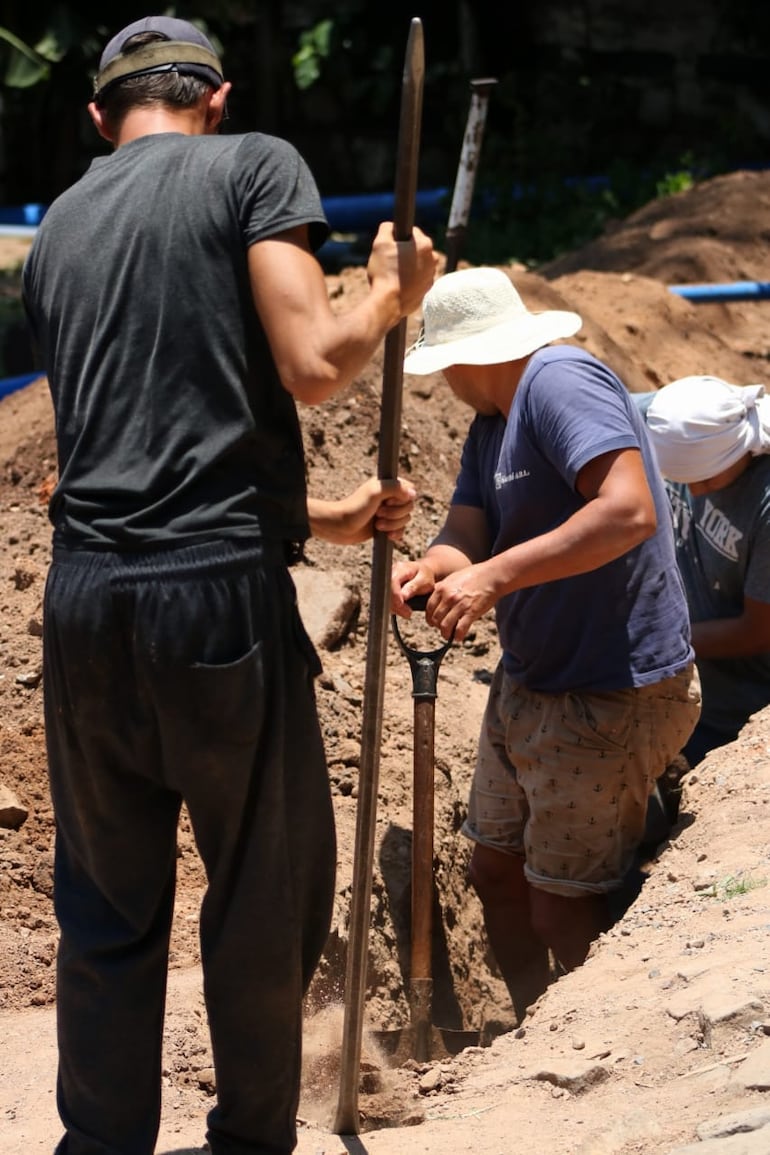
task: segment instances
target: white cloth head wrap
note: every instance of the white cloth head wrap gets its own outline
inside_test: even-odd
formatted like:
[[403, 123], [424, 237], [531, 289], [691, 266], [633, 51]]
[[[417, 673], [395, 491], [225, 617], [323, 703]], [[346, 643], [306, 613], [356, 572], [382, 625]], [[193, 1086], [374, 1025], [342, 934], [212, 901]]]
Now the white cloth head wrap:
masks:
[[673, 481], [687, 483], [707, 480], [729, 468], [747, 453], [756, 454], [770, 453], [770, 398], [761, 384], [736, 386], [716, 377], [705, 375], [681, 378], [659, 390], [652, 399], [646, 414], [646, 420], [661, 474]]

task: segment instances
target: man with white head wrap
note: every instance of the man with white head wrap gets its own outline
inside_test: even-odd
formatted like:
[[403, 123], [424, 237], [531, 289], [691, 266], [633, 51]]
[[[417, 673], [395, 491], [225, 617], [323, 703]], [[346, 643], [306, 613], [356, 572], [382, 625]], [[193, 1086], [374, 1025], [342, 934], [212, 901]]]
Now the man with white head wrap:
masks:
[[749, 716], [770, 704], [770, 397], [762, 384], [736, 386], [712, 375], [683, 377], [655, 393], [634, 396], [646, 416], [647, 426], [672, 505], [678, 563], [684, 581], [692, 623], [692, 638], [701, 679], [703, 702], [701, 719], [683, 751], [690, 765], [696, 765], [709, 750], [734, 740]]

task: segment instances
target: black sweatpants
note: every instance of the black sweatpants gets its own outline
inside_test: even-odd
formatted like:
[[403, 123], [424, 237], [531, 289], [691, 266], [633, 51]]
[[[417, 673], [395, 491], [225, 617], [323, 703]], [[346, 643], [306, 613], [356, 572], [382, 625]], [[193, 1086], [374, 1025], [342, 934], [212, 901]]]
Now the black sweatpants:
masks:
[[326, 943], [333, 899], [336, 856], [332, 807], [313, 689], [319, 662], [299, 618], [294, 587], [280, 547], [220, 543], [139, 555], [55, 550], [46, 588], [44, 626], [45, 711], [51, 786], [56, 818], [55, 905], [61, 933], [58, 963], [59, 1110], [66, 1130], [58, 1155], [152, 1155], [159, 1126], [162, 1036], [170, 928], [174, 901], [177, 822], [182, 801], [187, 805], [208, 882], [199, 920], [204, 986], [217, 1080], [217, 1103], [208, 1116], [208, 1137], [213, 1155], [287, 1155], [296, 1143], [295, 1122], [300, 1080], [302, 998]]

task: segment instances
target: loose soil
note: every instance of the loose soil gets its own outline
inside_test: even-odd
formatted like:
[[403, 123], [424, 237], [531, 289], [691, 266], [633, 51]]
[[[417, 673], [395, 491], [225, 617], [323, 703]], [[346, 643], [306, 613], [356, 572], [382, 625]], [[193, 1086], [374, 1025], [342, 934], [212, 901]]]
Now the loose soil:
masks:
[[[336, 1096], [356, 811], [371, 555], [369, 544], [345, 550], [312, 542], [301, 578], [342, 575], [361, 607], [332, 648], [323, 647], [318, 696], [339, 829], [338, 887], [333, 930], [306, 1008], [306, 1066], [299, 1133], [299, 1155], [463, 1153], [518, 1155], [536, 1146], [555, 1155], [671, 1155], [674, 1151], [763, 1152], [770, 1150], [770, 890], [770, 708], [752, 718], [735, 744], [716, 752], [685, 778], [679, 826], [643, 865], [643, 884], [636, 899], [579, 970], [553, 984], [518, 1028], [487, 947], [478, 903], [464, 880], [468, 849], [460, 830], [489, 677], [499, 656], [493, 620], [485, 617], [466, 641], [451, 648], [441, 665], [436, 706], [434, 1021], [442, 1027], [478, 1031], [480, 1044], [451, 1059], [390, 1069], [373, 1031], [394, 1030], [408, 1022], [409, 883], [413, 707], [409, 666], [393, 641], [388, 651], [379, 785], [365, 1040], [360, 1095], [362, 1135], [344, 1139], [330, 1132]], [[57, 472], [52, 417], [46, 383], [42, 380], [0, 402], [0, 786], [13, 793], [0, 834], [0, 1119], [4, 1155], [51, 1152], [60, 1130], [55, 1110], [54, 969], [57, 934], [51, 903], [53, 818], [47, 792], [41, 694], [41, 599], [50, 550], [45, 504]], [[766, 279], [770, 175], [738, 172], [649, 205], [592, 244], [534, 273], [514, 265], [506, 268], [530, 306], [575, 308], [586, 321], [576, 341], [611, 364], [634, 392], [656, 387], [680, 375], [709, 372], [740, 384], [768, 380], [770, 306], [757, 301], [695, 305], [667, 290], [670, 283]], [[160, 1153], [200, 1151], [214, 1080], [199, 986], [197, 918], [204, 882], [188, 823], [182, 818], [179, 839], [179, 885], [173, 936]], [[400, 469], [420, 490], [416, 514], [396, 554], [419, 555], [443, 519], [470, 416], [437, 377], [405, 380]], [[345, 394], [324, 407], [301, 410], [311, 490], [318, 495], [340, 496], [375, 471], [382, 364], [380, 355]], [[346, 307], [366, 291], [365, 272], [348, 268], [326, 280], [334, 306]], [[0, 266], [19, 259], [18, 247], [0, 251]], [[243, 982], [257, 981], [246, 959]]]

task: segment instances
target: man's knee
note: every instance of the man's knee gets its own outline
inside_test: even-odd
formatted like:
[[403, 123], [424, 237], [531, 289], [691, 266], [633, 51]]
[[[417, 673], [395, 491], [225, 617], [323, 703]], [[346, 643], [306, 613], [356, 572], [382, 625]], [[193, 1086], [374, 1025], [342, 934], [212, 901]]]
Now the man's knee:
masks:
[[537, 888], [533, 888], [531, 903], [531, 916], [533, 929], [542, 942], [552, 947], [559, 937], [565, 920], [570, 921], [574, 903], [580, 900], [555, 895]]
[[559, 962], [568, 970], [584, 961], [591, 942], [609, 926], [607, 901], [605, 895], [589, 894], [570, 896], [558, 895], [533, 887], [531, 894], [531, 922], [534, 933], [552, 951]]
[[524, 856], [508, 854], [480, 844], [475, 844], [468, 869], [468, 879], [484, 905], [502, 905], [517, 901], [522, 891], [528, 888], [523, 870], [524, 864]]

